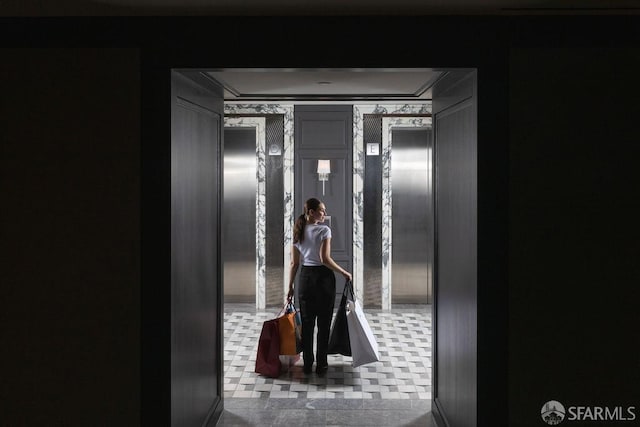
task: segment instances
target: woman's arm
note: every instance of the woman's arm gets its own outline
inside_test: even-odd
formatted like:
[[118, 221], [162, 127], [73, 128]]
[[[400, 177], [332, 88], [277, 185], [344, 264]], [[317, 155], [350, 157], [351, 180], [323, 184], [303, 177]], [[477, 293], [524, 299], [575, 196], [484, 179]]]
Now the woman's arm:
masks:
[[326, 238], [328, 239], [323, 240], [321, 245], [320, 252], [320, 259], [323, 264], [329, 268], [343, 275], [347, 280], [352, 281], [352, 275], [337, 264], [332, 258], [330, 254], [331, 252], [331, 238]]
[[300, 253], [298, 249], [292, 244], [291, 255], [291, 259], [289, 277], [289, 287], [288, 298], [292, 297], [294, 293], [294, 282], [297, 271], [299, 267], [300, 261]]

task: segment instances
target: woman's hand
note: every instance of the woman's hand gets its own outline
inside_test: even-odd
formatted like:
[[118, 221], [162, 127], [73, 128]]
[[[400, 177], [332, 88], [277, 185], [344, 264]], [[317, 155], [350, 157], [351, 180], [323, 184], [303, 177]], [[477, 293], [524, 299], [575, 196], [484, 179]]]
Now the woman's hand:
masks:
[[348, 281], [352, 281], [352, 277], [351, 273], [347, 272], [348, 271], [343, 271], [342, 274]]
[[289, 286], [289, 290], [287, 296], [288, 301], [290, 299], [294, 296], [294, 288], [293, 284]]

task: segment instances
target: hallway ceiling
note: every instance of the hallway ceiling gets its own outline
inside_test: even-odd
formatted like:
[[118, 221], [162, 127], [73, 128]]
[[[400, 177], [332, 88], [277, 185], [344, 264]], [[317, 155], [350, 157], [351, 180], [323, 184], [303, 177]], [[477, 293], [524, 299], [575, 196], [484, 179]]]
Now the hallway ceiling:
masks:
[[220, 16], [229, 15], [252, 16], [275, 15], [426, 15], [451, 14], [484, 15], [544, 14], [636, 14], [640, 11], [637, 0], [440, 0], [306, 0], [107, 0], [59, 0], [53, 1], [31, 0], [2, 0], [0, 4], [0, 16], [158, 16], [181, 15], [203, 15]]
[[379, 68], [377, 69], [235, 69], [213, 70], [206, 73], [225, 88], [224, 100], [241, 102], [290, 100], [305, 101], [342, 100], [421, 101], [431, 98], [431, 87], [443, 72], [427, 68]]

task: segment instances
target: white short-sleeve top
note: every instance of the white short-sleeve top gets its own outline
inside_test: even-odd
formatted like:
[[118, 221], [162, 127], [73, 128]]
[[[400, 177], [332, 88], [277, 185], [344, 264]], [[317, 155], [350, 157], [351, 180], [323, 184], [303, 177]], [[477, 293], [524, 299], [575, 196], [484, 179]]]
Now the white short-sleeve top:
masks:
[[320, 258], [320, 250], [322, 241], [332, 237], [331, 230], [326, 224], [307, 224], [304, 229], [304, 240], [301, 242], [294, 243], [294, 245], [299, 251], [301, 255], [301, 264], [304, 266], [319, 266], [323, 265]]

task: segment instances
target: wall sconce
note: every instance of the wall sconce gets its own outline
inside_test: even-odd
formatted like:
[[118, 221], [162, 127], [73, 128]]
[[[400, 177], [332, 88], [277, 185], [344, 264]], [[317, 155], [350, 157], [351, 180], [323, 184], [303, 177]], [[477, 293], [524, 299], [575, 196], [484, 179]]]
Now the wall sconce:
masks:
[[317, 171], [319, 177], [319, 181], [323, 182], [322, 183], [323, 193], [323, 197], [325, 194], [325, 182], [328, 181], [329, 174], [331, 173], [330, 164], [330, 160], [318, 160]]

